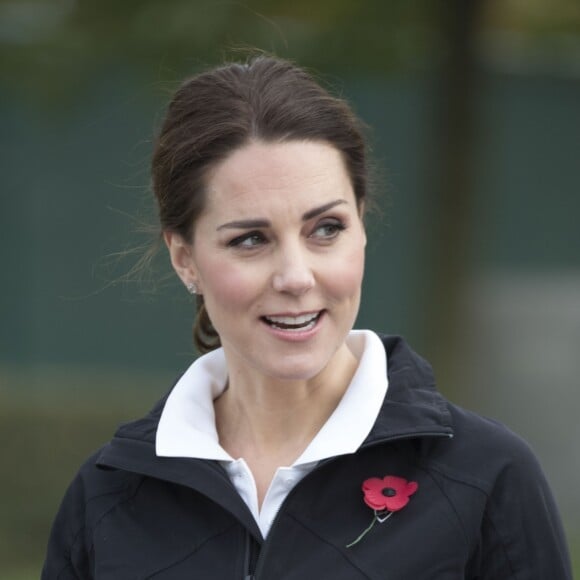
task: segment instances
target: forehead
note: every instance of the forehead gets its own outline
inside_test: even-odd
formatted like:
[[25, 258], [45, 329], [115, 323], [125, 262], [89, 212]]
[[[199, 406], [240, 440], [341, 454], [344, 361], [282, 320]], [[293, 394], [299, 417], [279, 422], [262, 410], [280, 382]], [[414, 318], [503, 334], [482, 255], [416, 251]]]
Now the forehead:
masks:
[[324, 142], [296, 141], [269, 143], [254, 141], [236, 150], [209, 173], [207, 181], [206, 213], [253, 214], [258, 210], [262, 213], [282, 207], [286, 211], [300, 211], [336, 199], [344, 199], [354, 207], [356, 203], [350, 180], [341, 153], [334, 147]]

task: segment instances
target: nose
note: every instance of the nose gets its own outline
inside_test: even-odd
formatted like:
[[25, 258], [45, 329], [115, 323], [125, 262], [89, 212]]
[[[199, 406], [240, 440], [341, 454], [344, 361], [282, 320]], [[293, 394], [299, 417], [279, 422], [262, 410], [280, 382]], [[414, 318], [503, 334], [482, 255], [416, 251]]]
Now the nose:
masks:
[[280, 249], [279, 263], [273, 276], [272, 283], [274, 290], [298, 296], [308, 292], [315, 284], [315, 279], [311, 264], [310, 264], [305, 250], [299, 247]]

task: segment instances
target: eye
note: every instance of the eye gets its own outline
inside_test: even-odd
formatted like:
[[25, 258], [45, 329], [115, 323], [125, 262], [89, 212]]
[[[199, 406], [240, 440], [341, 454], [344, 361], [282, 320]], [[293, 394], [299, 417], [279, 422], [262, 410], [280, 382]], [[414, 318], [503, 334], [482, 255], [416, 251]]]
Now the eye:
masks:
[[250, 249], [258, 246], [266, 242], [266, 238], [261, 232], [257, 231], [252, 231], [236, 237], [228, 242], [228, 247], [233, 247], [245, 249]]
[[341, 231], [345, 230], [346, 228], [345, 224], [341, 221], [336, 219], [331, 220], [318, 224], [317, 226], [311, 235], [311, 237], [317, 238], [323, 240], [331, 240], [335, 238], [339, 235]]

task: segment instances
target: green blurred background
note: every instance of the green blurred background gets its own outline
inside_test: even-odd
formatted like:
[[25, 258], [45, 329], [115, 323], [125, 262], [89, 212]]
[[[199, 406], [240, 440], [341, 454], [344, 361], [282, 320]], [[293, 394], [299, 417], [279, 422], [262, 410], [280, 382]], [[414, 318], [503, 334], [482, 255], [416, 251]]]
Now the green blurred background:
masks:
[[191, 344], [192, 303], [172, 275], [163, 251], [144, 280], [130, 270], [153, 238], [146, 231], [156, 216], [150, 198], [148, 169], [152, 138], [171, 92], [183, 77], [254, 47], [294, 59], [350, 101], [369, 126], [383, 215], [371, 217], [364, 299], [358, 326], [403, 335], [434, 364], [442, 392], [460, 404], [504, 421], [530, 441], [542, 461], [560, 505], [577, 569], [580, 549], [580, 422], [580, 227], [580, 4], [575, 0], [309, 0], [215, 1], [187, 0], [0, 0], [0, 133], [2, 190], [0, 210], [2, 281], [0, 296], [0, 433], [3, 457], [0, 481], [0, 579], [25, 580], [38, 577], [50, 523], [65, 488], [86, 455], [109, 438], [116, 424], [145, 412], [195, 356]]

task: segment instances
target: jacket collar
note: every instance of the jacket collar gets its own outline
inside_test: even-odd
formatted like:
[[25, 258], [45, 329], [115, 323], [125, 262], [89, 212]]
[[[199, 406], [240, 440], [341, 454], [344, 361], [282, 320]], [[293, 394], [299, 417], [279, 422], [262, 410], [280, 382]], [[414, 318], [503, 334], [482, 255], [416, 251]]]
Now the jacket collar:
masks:
[[453, 436], [453, 424], [448, 402], [436, 389], [434, 376], [430, 364], [412, 350], [401, 337], [380, 335], [387, 353], [388, 366], [389, 388], [388, 394], [384, 401], [376, 423], [364, 442], [363, 447], [386, 441], [405, 438], [431, 436]]

